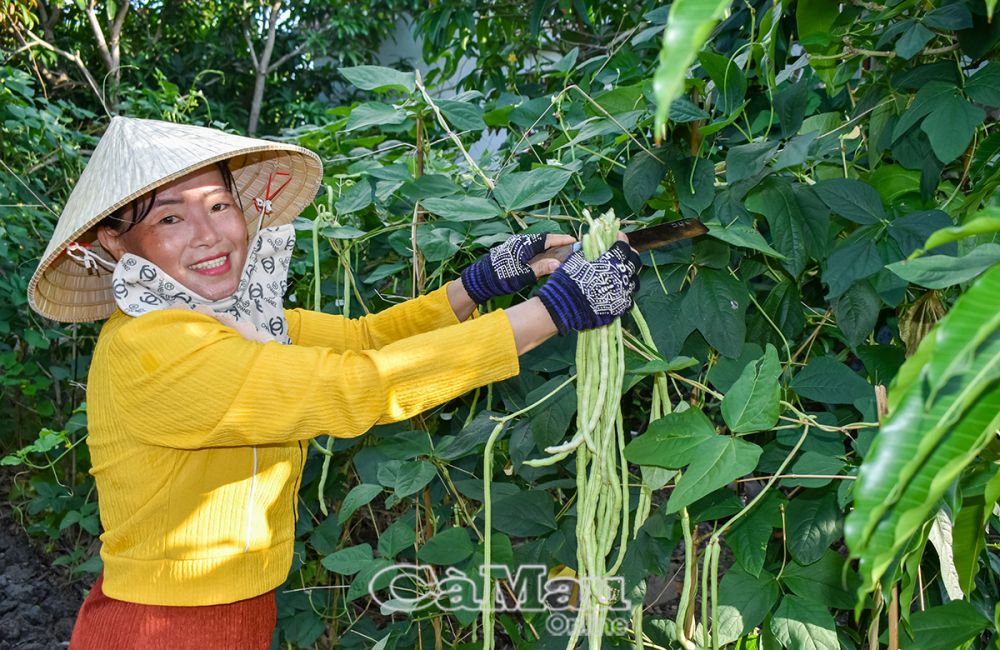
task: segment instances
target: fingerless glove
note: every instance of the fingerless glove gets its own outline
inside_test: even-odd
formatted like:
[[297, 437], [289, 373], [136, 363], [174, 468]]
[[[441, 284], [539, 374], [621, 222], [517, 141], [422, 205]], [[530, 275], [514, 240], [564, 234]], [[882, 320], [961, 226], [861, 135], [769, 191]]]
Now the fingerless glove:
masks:
[[555, 271], [538, 291], [538, 295], [558, 328], [560, 334], [605, 326], [630, 309], [633, 302], [633, 297], [639, 286], [638, 272], [641, 267], [641, 260], [628, 244], [619, 240], [606, 252], [594, 261], [587, 261], [580, 252], [574, 253]]
[[500, 245], [491, 248], [489, 252], [460, 273], [464, 287], [472, 299], [479, 305], [485, 304], [489, 299], [498, 296], [513, 293], [530, 286], [538, 280], [528, 263], [532, 258], [545, 250], [546, 234], [528, 234], [526, 235], [514, 235]]

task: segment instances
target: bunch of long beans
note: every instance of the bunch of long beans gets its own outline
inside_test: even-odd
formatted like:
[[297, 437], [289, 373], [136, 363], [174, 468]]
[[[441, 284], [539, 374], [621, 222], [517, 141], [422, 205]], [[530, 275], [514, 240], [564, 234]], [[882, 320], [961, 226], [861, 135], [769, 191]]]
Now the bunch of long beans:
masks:
[[[622, 595], [614, 592], [609, 576], [614, 576], [623, 561], [629, 529], [629, 498], [627, 465], [624, 458], [624, 432], [620, 405], [624, 372], [624, 349], [621, 323], [617, 318], [611, 325], [579, 333], [576, 355], [578, 409], [576, 435], [563, 445], [546, 448], [549, 457], [525, 463], [534, 466], [552, 465], [576, 453], [577, 503], [577, 576], [579, 587], [579, 602], [576, 622], [567, 646], [573, 649], [582, 633], [587, 633], [591, 650], [600, 649], [609, 610]], [[595, 260], [616, 242], [620, 223], [611, 211], [594, 219], [584, 210], [590, 231], [582, 237], [582, 250], [586, 260]], [[618, 543], [617, 555], [609, 566], [616, 539]]]

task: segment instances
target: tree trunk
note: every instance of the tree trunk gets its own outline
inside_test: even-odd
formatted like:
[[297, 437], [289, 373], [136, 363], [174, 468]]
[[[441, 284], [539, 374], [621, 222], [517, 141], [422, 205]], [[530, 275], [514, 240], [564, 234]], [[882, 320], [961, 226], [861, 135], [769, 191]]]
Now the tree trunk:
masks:
[[248, 128], [248, 134], [254, 136], [257, 130], [266, 81], [269, 70], [270, 59], [272, 55], [276, 33], [276, 25], [282, 0], [274, 0], [270, 7], [267, 19], [267, 30], [264, 48], [259, 59], [255, 55], [249, 35], [247, 36], [255, 71], [255, 84]]

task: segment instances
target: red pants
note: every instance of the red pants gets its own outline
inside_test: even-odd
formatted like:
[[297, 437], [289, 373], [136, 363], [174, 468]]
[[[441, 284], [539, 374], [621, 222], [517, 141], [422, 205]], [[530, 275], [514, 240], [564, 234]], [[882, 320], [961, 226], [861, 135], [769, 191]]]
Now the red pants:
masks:
[[97, 580], [82, 606], [77, 618], [70, 643], [69, 650], [268, 650], [276, 622], [275, 591], [229, 604], [202, 606], [163, 606], [132, 603], [109, 598], [102, 591], [103, 573]]

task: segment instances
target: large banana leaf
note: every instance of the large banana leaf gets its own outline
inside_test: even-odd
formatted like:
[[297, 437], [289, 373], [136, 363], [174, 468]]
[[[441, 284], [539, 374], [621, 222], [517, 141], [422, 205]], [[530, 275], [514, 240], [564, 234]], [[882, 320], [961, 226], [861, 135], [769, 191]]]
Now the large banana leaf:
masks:
[[925, 338], [915, 354], [903, 365], [889, 394], [889, 413], [861, 467], [855, 489], [855, 508], [845, 522], [845, 538], [853, 556], [858, 558], [862, 580], [859, 597], [872, 590], [916, 532], [937, 509], [940, 497], [997, 432], [1000, 421], [1000, 312], [996, 307], [1000, 289], [1000, 264], [987, 271], [956, 302], [952, 309]]
[[657, 106], [655, 116], [655, 138], [659, 141], [665, 126], [671, 103], [683, 93], [687, 69], [719, 19], [730, 4], [730, 0], [676, 0], [671, 6], [663, 38], [658, 67], [654, 75], [653, 85]]

